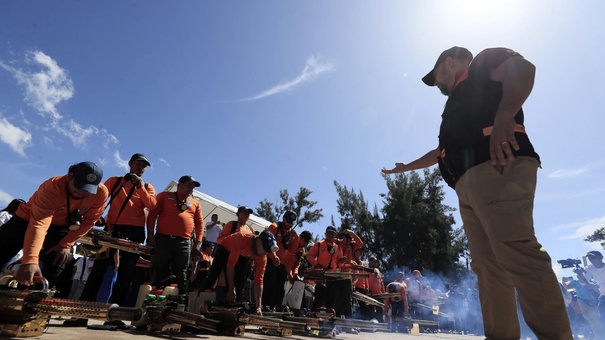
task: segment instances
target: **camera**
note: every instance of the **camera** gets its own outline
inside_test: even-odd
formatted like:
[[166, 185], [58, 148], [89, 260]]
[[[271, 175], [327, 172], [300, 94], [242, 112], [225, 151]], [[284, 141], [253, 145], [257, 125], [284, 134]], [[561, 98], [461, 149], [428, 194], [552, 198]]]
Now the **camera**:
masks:
[[568, 268], [573, 268], [573, 272], [577, 274], [583, 274], [586, 272], [584, 268], [580, 266], [581, 262], [579, 259], [562, 259], [564, 260], [559, 260], [557, 261], [561, 266], [563, 269]]
[[177, 203], [177, 207], [182, 211], [184, 212], [185, 211], [188, 209], [187, 201], [182, 201]]
[[74, 210], [73, 212], [69, 213], [66, 219], [67, 225], [69, 230], [71, 231], [75, 231], [80, 229], [81, 227], [81, 223], [83, 219], [78, 210]]

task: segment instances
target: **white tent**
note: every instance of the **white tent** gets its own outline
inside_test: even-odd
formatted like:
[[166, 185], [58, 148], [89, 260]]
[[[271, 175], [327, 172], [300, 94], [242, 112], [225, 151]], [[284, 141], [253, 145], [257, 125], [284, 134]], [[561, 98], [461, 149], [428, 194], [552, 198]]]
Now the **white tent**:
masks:
[[[222, 223], [226, 223], [230, 221], [237, 220], [237, 207], [231, 205], [199, 191], [194, 190], [192, 195], [201, 205], [204, 218], [204, 222], [209, 222], [212, 215], [217, 214], [219, 219]], [[254, 215], [250, 215], [247, 225], [251, 227], [255, 231], [263, 231], [272, 223], [262, 218]], [[164, 191], [175, 192], [178, 185], [177, 181], [171, 181]]]

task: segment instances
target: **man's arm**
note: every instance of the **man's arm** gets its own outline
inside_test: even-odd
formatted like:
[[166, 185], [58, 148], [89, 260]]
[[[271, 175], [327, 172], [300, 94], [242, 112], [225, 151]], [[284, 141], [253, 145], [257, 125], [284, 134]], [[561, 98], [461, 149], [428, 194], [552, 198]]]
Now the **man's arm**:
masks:
[[491, 80], [502, 83], [502, 97], [496, 114], [490, 139], [490, 152], [492, 164], [497, 164], [506, 165], [508, 159], [513, 161], [514, 158], [511, 147], [515, 150], [520, 149], [514, 135], [515, 125], [514, 117], [520, 110], [522, 105], [530, 94], [533, 88], [535, 76], [535, 66], [530, 62], [519, 55], [515, 55], [504, 61], [501, 65], [491, 72], [490, 77]]
[[421, 157], [407, 164], [403, 163], [395, 163], [395, 167], [392, 169], [382, 169], [382, 174], [391, 174], [400, 173], [408, 171], [421, 169], [429, 167], [437, 164], [437, 160], [440, 155], [439, 149], [438, 147], [426, 153], [426, 154]]

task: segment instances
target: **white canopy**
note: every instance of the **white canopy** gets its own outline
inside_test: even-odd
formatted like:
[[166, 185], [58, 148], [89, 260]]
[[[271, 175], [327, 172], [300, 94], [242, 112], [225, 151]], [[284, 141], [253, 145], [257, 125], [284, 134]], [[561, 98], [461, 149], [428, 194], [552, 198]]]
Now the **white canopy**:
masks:
[[[237, 220], [237, 207], [231, 205], [227, 203], [208, 195], [196, 190], [194, 190], [192, 195], [201, 205], [204, 218], [204, 222], [209, 222], [212, 215], [217, 214], [219, 219], [222, 223], [226, 223], [230, 221]], [[262, 218], [254, 215], [250, 215], [247, 225], [251, 227], [255, 231], [261, 232], [272, 223]], [[171, 181], [164, 191], [175, 192], [178, 185], [177, 181]]]

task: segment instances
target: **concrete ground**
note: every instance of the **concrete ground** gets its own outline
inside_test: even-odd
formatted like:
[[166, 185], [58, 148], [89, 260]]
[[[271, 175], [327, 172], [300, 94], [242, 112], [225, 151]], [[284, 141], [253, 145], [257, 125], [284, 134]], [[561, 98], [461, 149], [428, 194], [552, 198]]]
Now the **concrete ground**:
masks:
[[[212, 339], [226, 339], [226, 336], [213, 335], [212, 333], [192, 334], [179, 333], [171, 336], [167, 335], [162, 336], [148, 333], [143, 331], [120, 331], [98, 330], [89, 329], [82, 327], [61, 327], [62, 321], [53, 319], [46, 333], [42, 336], [34, 339], [53, 340], [81, 339], [92, 340], [124, 339], [135, 340], [164, 338], [171, 339], [197, 339], [201, 340]], [[424, 340], [437, 339], [443, 339], [462, 340], [460, 339], [474, 340], [483, 339], [483, 337], [464, 335], [457, 335], [441, 333], [431, 334], [408, 334], [384, 332], [377, 332], [373, 333], [363, 332], [359, 334], [352, 334], [342, 333], [337, 335], [335, 339], [358, 340], [371, 338], [373, 340], [389, 340], [393, 339], [402, 340], [420, 339]], [[255, 327], [247, 327], [244, 335], [233, 338], [246, 339], [291, 339], [295, 340], [310, 339], [321, 339], [316, 337], [308, 336], [294, 335], [290, 337], [282, 337], [263, 334]], [[101, 325], [102, 321], [90, 320], [89, 325]]]

